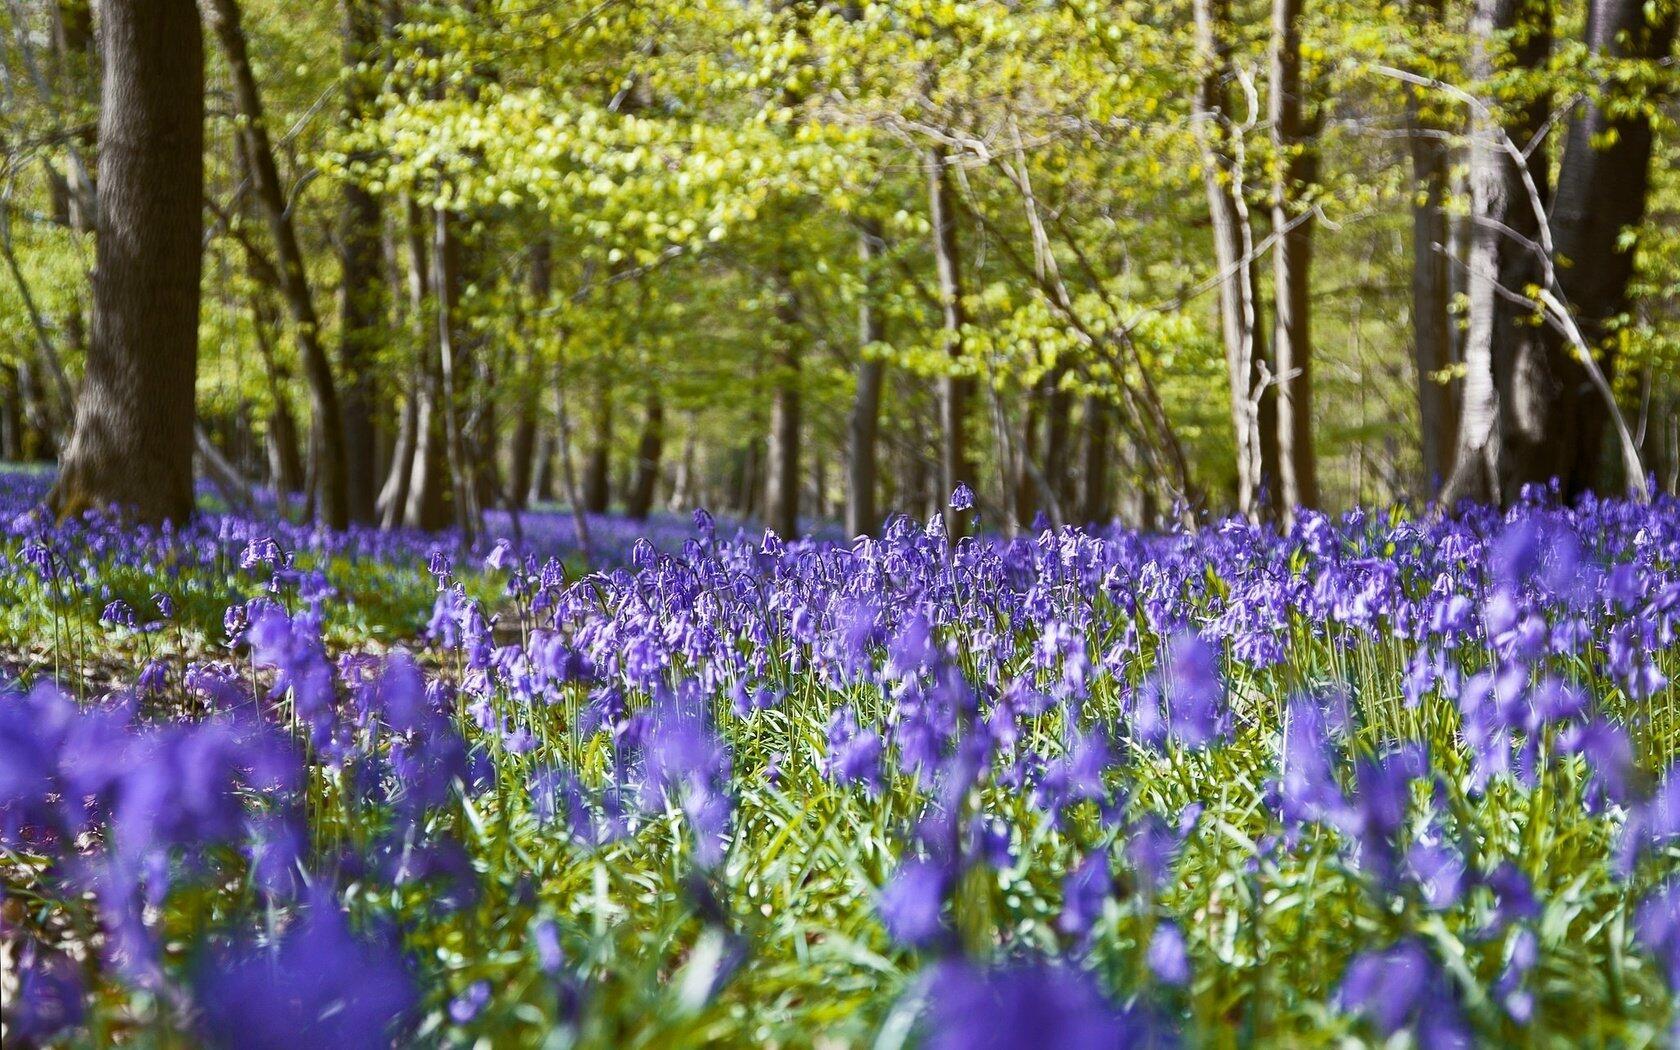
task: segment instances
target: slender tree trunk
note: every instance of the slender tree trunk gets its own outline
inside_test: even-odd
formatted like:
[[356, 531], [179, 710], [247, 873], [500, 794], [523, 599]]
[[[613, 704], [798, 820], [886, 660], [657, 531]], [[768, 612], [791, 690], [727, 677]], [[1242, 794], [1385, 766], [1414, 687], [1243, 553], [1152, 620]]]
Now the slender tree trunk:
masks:
[[[1605, 95], [1585, 101], [1571, 119], [1551, 215], [1559, 287], [1586, 341], [1598, 351], [1598, 364], [1607, 379], [1613, 379], [1618, 361], [1613, 321], [1627, 309], [1627, 286], [1633, 274], [1635, 243], [1624, 236], [1643, 222], [1651, 187], [1652, 127], [1638, 96], [1647, 89], [1612, 78], [1601, 86]], [[1593, 489], [1608, 488], [1600, 461], [1609, 408], [1574, 349], [1550, 327], [1542, 330], [1544, 374], [1530, 411], [1517, 416], [1516, 433], [1507, 436], [1508, 491], [1556, 477], [1565, 497], [1572, 500]], [[1644, 0], [1593, 0], [1588, 11], [1585, 42], [1592, 53], [1610, 60], [1660, 61], [1669, 57], [1675, 40], [1676, 16], [1672, 6], [1664, 7], [1659, 22], [1649, 22]]]
[[1085, 426], [1085, 442], [1083, 452], [1083, 489], [1080, 504], [1080, 516], [1084, 524], [1105, 524], [1112, 518], [1113, 509], [1112, 468], [1114, 453], [1111, 420], [1114, 408], [1097, 395], [1087, 395], [1084, 404]]
[[454, 229], [455, 217], [444, 207], [433, 207], [433, 288], [436, 305], [441, 389], [440, 410], [456, 528], [467, 538], [477, 535], [482, 517], [475, 472], [469, 468], [465, 427], [461, 417], [465, 382], [465, 346], [459, 312], [464, 283], [464, 252]]
[[[928, 152], [929, 207], [942, 313], [942, 334], [951, 364], [939, 380], [940, 434], [940, 487], [945, 498], [961, 483], [978, 489], [979, 477], [968, 435], [968, 414], [974, 386], [973, 379], [962, 374], [965, 364], [963, 329], [966, 321], [956, 206], [945, 156], [938, 148]], [[959, 535], [964, 518], [947, 508], [947, 533], [953, 540]]]
[[567, 385], [558, 357], [554, 365], [554, 378], [553, 382], [558, 466], [564, 495], [571, 511], [578, 548], [586, 566], [591, 562], [591, 547], [587, 513], [581, 495], [573, 464], [571, 430], [566, 393]]
[[17, 462], [23, 458], [23, 407], [18, 370], [14, 365], [0, 365], [0, 461]]
[[343, 529], [350, 522], [345, 442], [342, 413], [332, 369], [321, 336], [320, 325], [289, 203], [281, 183], [266, 125], [262, 101], [250, 62], [237, 0], [206, 0], [206, 11], [223, 50], [231, 75], [235, 105], [243, 121], [240, 130], [254, 195], [266, 217], [274, 244], [280, 290], [290, 313], [311, 394], [315, 428], [320, 440], [319, 478], [321, 516], [329, 526]]
[[643, 426], [639, 437], [634, 470], [626, 501], [626, 513], [634, 520], [646, 520], [653, 506], [660, 471], [665, 437], [665, 419], [663, 402], [658, 390], [650, 390], [646, 397]]
[[1053, 518], [1059, 524], [1064, 523], [1074, 504], [1070, 466], [1072, 459], [1072, 395], [1062, 384], [1067, 370], [1065, 365], [1058, 365], [1046, 379], [1044, 462], [1043, 476], [1047, 491], [1043, 494], [1045, 503], [1051, 508]]
[[1316, 119], [1305, 116], [1301, 34], [1304, 0], [1273, 0], [1270, 111], [1274, 149], [1273, 224], [1276, 241], [1273, 248], [1276, 319], [1275, 347], [1279, 460], [1282, 506], [1287, 522], [1298, 508], [1316, 508], [1319, 502], [1316, 459], [1313, 438], [1313, 407], [1310, 273], [1313, 243], [1313, 213], [1305, 198], [1317, 179]]
[[882, 246], [882, 237], [879, 223], [867, 220], [859, 236], [859, 259], [864, 278], [864, 288], [858, 307], [858, 335], [860, 350], [856, 373], [856, 387], [848, 429], [849, 446], [846, 529], [850, 536], [870, 534], [881, 526], [877, 502], [879, 418], [885, 363], [862, 349], [885, 340], [882, 316], [875, 303], [876, 283], [873, 272]]
[[1254, 521], [1267, 510], [1261, 494], [1267, 490], [1277, 500], [1276, 394], [1266, 381], [1267, 353], [1247, 205], [1243, 192], [1245, 173], [1240, 162], [1241, 132], [1230, 118], [1229, 84], [1235, 77], [1230, 50], [1229, 0], [1194, 0], [1197, 49], [1201, 66], [1193, 113], [1193, 123], [1201, 150], [1216, 268], [1221, 330], [1227, 368], [1237, 464], [1237, 500], [1239, 512]]
[[[1536, 138], [1549, 115], [1550, 97], [1542, 95], [1505, 105], [1507, 125], [1500, 127], [1480, 106], [1473, 115], [1469, 169], [1472, 221], [1468, 267], [1469, 328], [1464, 345], [1465, 376], [1454, 468], [1442, 493], [1443, 504], [1465, 499], [1507, 499], [1502, 432], [1520, 429], [1533, 388], [1543, 356], [1540, 333], [1528, 310], [1510, 301], [1504, 291], [1520, 292], [1536, 282], [1541, 264], [1531, 251], [1540, 223], [1529, 183], [1546, 206], [1548, 166], [1545, 145]], [[1472, 25], [1471, 77], [1483, 85], [1502, 69], [1539, 69], [1551, 49], [1551, 0], [1477, 0]], [[1519, 167], [1504, 148], [1507, 139], [1530, 151], [1526, 165]]]
[[[369, 524], [375, 520], [378, 489], [379, 406], [382, 400], [378, 374], [384, 322], [389, 310], [382, 255], [383, 216], [380, 201], [359, 181], [358, 168], [374, 160], [366, 151], [350, 155], [351, 174], [343, 183], [338, 247], [340, 256], [340, 363], [344, 377], [343, 422], [348, 511], [351, 521]], [[360, 67], [374, 58], [380, 30], [378, 7], [372, 0], [340, 0], [343, 29], [343, 62], [346, 69], [344, 123], [351, 127], [371, 116], [373, 87]]]
[[437, 334], [440, 327], [433, 317], [438, 307], [432, 288], [428, 220], [421, 208], [411, 202], [408, 207], [409, 288], [412, 306], [411, 317], [422, 362], [413, 396], [417, 399], [414, 428], [414, 447], [402, 521], [409, 527], [431, 530], [446, 526], [451, 516], [450, 487], [444, 453], [441, 368], [438, 359]]
[[419, 368], [412, 368], [409, 389], [399, 420], [397, 432], [384, 482], [378, 500], [379, 521], [382, 528], [389, 529], [401, 524], [406, 508], [417, 443], [417, 422], [419, 402], [422, 396], [419, 387], [425, 381]]
[[583, 497], [585, 509], [591, 514], [606, 514], [610, 504], [611, 453], [614, 399], [611, 382], [603, 373], [597, 380], [595, 395], [594, 429], [585, 471]]
[[801, 383], [803, 327], [797, 293], [784, 274], [781, 300], [778, 306], [777, 371], [773, 378], [769, 438], [766, 457], [765, 518], [768, 527], [784, 538], [799, 536], [800, 467], [802, 416]]
[[[1452, 319], [1450, 315], [1452, 251], [1446, 202], [1451, 161], [1445, 128], [1426, 113], [1427, 100], [1414, 90], [1407, 93], [1408, 138], [1413, 169], [1412, 220], [1412, 318], [1413, 350], [1425, 493], [1435, 493], [1451, 471], [1457, 424], [1457, 408], [1454, 388], [1438, 378], [1454, 361]], [[1440, 32], [1443, 0], [1413, 0], [1412, 11], [1423, 32]]]
[[133, 0], [103, 5], [104, 72], [99, 140], [99, 209], [92, 337], [72, 435], [49, 503], [62, 519], [95, 506], [117, 505], [143, 521], [184, 520], [193, 510], [194, 390], [196, 376], [202, 244], [204, 73], [202, 34], [197, 7], [189, 0]]

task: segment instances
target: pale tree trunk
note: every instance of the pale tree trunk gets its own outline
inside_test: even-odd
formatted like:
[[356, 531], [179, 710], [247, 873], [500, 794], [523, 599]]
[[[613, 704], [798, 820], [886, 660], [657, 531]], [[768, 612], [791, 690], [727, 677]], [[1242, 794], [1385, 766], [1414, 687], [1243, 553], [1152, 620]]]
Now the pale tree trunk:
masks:
[[1273, 248], [1276, 326], [1274, 344], [1277, 381], [1277, 414], [1281, 497], [1286, 523], [1298, 508], [1316, 508], [1319, 502], [1316, 458], [1313, 440], [1313, 404], [1310, 276], [1313, 244], [1313, 213], [1305, 198], [1317, 180], [1316, 119], [1305, 116], [1303, 76], [1301, 71], [1303, 0], [1273, 0], [1270, 111], [1275, 158], [1272, 208], [1275, 243]]
[[803, 328], [798, 299], [789, 277], [784, 273], [779, 304], [776, 355], [776, 372], [772, 379], [772, 395], [766, 463], [765, 518], [768, 527], [784, 538], [798, 536], [802, 415], [801, 386]]
[[846, 527], [849, 536], [872, 534], [881, 524], [877, 501], [880, 403], [886, 363], [865, 353], [861, 349], [885, 340], [885, 332], [881, 313], [874, 302], [877, 285], [873, 271], [882, 247], [881, 225], [873, 220], [864, 222], [859, 238], [859, 258], [864, 280], [858, 311], [858, 335], [860, 351], [856, 372], [856, 387], [848, 428], [848, 469]]
[[99, 196], [92, 336], [72, 434], [49, 503], [62, 519], [97, 506], [120, 506], [141, 521], [183, 520], [192, 513], [195, 403], [202, 243], [204, 80], [202, 34], [197, 7], [189, 0], [131, 0], [103, 6], [103, 75], [98, 178]]
[[459, 314], [462, 293], [466, 283], [464, 271], [467, 260], [455, 228], [455, 217], [444, 206], [433, 207], [433, 289], [436, 303], [441, 391], [440, 404], [445, 454], [451, 486], [455, 526], [465, 537], [475, 537], [483, 521], [475, 472], [470, 469], [467, 453], [467, 437], [461, 416], [466, 384], [466, 343]]
[[[978, 491], [979, 478], [968, 434], [968, 414], [974, 386], [972, 379], [960, 373], [966, 367], [963, 334], [966, 318], [956, 203], [944, 154], [937, 148], [927, 152], [930, 217], [942, 315], [942, 336], [950, 363], [939, 381], [940, 441], [940, 483], [942, 505], [960, 483]], [[959, 535], [965, 518], [946, 507], [947, 533], [953, 540]]]
[[[378, 379], [380, 349], [388, 307], [382, 255], [383, 215], [379, 200], [360, 183], [356, 168], [373, 160], [365, 151], [350, 155], [352, 170], [342, 187], [338, 247], [340, 258], [340, 363], [344, 379], [342, 406], [348, 510], [351, 521], [367, 523], [375, 522], [378, 487], [379, 410], [383, 394]], [[374, 58], [379, 36], [379, 12], [374, 0], [340, 0], [343, 28], [343, 61], [346, 68], [344, 122], [349, 127], [371, 116], [373, 87], [359, 67]]]
[[[1633, 273], [1635, 244], [1622, 238], [1642, 224], [1651, 187], [1652, 127], [1643, 107], [1628, 96], [1644, 90], [1612, 80], [1602, 86], [1606, 97], [1584, 101], [1571, 120], [1551, 215], [1559, 288], [1587, 343], [1599, 352], [1598, 364], [1607, 380], [1614, 379], [1618, 354], [1611, 322], [1627, 308], [1627, 287]], [[1557, 478], [1564, 496], [1571, 500], [1604, 485], [1600, 460], [1609, 407], [1574, 350], [1558, 332], [1544, 328], [1543, 375], [1515, 434], [1507, 436], [1508, 493], [1524, 484]], [[1612, 60], [1661, 61], [1670, 56], [1676, 32], [1676, 12], [1668, 6], [1657, 23], [1648, 22], [1644, 0], [1593, 0], [1589, 7], [1585, 41], [1593, 54]]]
[[1255, 521], [1267, 512], [1261, 496], [1269, 484], [1274, 502], [1279, 494], [1275, 484], [1277, 456], [1275, 393], [1266, 381], [1266, 345], [1246, 199], [1243, 195], [1244, 173], [1240, 160], [1242, 130], [1230, 118], [1230, 82], [1236, 77], [1230, 53], [1228, 0], [1194, 0], [1197, 49], [1201, 66], [1194, 103], [1193, 124], [1200, 147], [1216, 268], [1222, 343], [1224, 347], [1237, 466], [1237, 501], [1239, 513]]
[[[1450, 473], [1456, 437], [1457, 408], [1454, 388], [1438, 378], [1453, 362], [1453, 326], [1450, 310], [1452, 290], [1449, 222], [1446, 205], [1451, 159], [1445, 128], [1425, 110], [1428, 102], [1416, 89], [1407, 90], [1407, 116], [1413, 180], [1412, 193], [1411, 326], [1425, 493], [1434, 493]], [[1422, 33], [1440, 33], [1443, 0], [1413, 0], [1411, 12]]]
[[[1465, 378], [1454, 467], [1440, 498], [1447, 505], [1465, 498], [1489, 500], [1505, 498], [1502, 431], [1518, 426], [1516, 394], [1535, 380], [1541, 355], [1539, 331], [1524, 308], [1510, 301], [1505, 291], [1521, 292], [1536, 281], [1541, 269], [1530, 248], [1540, 226], [1526, 177], [1545, 204], [1548, 166], [1543, 144], [1534, 142], [1548, 116], [1549, 98], [1543, 95], [1508, 107], [1507, 125], [1500, 127], [1485, 106], [1475, 107], [1472, 120], [1469, 172], [1472, 223], [1468, 262], [1468, 331], [1464, 346]], [[1551, 49], [1550, 0], [1477, 0], [1472, 25], [1471, 76], [1482, 85], [1502, 69], [1538, 69]], [[1536, 143], [1521, 168], [1504, 148], [1507, 139], [1525, 149]]]
[[293, 320], [294, 331], [311, 394], [314, 423], [320, 445], [319, 476], [319, 510], [324, 521], [333, 528], [344, 528], [350, 521], [343, 422], [336, 384], [321, 336], [319, 321], [289, 205], [281, 183], [266, 125], [260, 94], [251, 65], [236, 0], [206, 0], [206, 12], [223, 50], [232, 80], [235, 105], [243, 121], [240, 129], [254, 195], [267, 220], [275, 250], [280, 291]]
[[433, 290], [427, 218], [419, 206], [411, 202], [408, 207], [407, 236], [410, 268], [409, 285], [415, 341], [422, 361], [412, 395], [416, 399], [413, 448], [402, 520], [406, 526], [431, 530], [445, 527], [451, 516], [450, 488], [444, 452], [441, 369], [438, 358], [437, 334], [439, 327], [431, 314], [439, 308]]

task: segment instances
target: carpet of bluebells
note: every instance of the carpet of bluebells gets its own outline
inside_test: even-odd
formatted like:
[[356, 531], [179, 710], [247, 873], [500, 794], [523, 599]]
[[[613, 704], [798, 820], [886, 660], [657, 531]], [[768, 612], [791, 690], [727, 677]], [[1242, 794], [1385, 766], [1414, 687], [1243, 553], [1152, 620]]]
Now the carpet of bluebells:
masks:
[[1164, 535], [1066, 529], [948, 542], [941, 521], [893, 520], [879, 539], [798, 541], [722, 527], [705, 514], [641, 526], [601, 519], [586, 562], [559, 512], [496, 521], [489, 539], [321, 530], [210, 512], [174, 532], [89, 520], [56, 526], [36, 511], [44, 477], [0, 474], [0, 975], [5, 1045], [446, 1046], [1130, 1046], [1213, 1045], [1669, 1043], [1680, 964], [1680, 718], [1668, 680], [1680, 659], [1680, 503], [1557, 506], [1540, 495], [1511, 512], [1306, 514], [1287, 534], [1231, 521]]

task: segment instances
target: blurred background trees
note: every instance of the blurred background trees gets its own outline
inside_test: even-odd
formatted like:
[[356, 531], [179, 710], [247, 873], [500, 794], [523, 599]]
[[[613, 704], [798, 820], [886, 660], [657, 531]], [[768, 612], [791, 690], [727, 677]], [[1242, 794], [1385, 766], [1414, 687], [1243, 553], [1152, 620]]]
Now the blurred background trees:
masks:
[[[1325, 0], [1099, 0], [864, 3], [764, 0], [340, 0], [336, 6], [240, 0], [182, 3], [9, 0], [0, 12], [0, 458], [65, 460], [62, 508], [117, 500], [155, 518], [180, 513], [179, 475], [188, 456], [231, 500], [270, 484], [288, 513], [344, 523], [474, 528], [483, 511], [549, 500], [634, 516], [701, 503], [791, 532], [822, 519], [864, 532], [893, 510], [931, 516], [965, 483], [993, 527], [1112, 519], [1152, 526], [1201, 509], [1288, 520], [1295, 507], [1465, 497], [1511, 501], [1526, 483], [1555, 479], [1567, 496], [1675, 487], [1680, 461], [1673, 315], [1679, 287], [1672, 0], [1409, 0], [1380, 6]], [[144, 120], [202, 135], [202, 185]], [[140, 62], [127, 26], [168, 38], [168, 62]], [[196, 363], [179, 319], [198, 289]], [[196, 430], [174, 394], [196, 386]], [[202, 38], [202, 89], [184, 84]], [[123, 191], [140, 169], [157, 199]]]

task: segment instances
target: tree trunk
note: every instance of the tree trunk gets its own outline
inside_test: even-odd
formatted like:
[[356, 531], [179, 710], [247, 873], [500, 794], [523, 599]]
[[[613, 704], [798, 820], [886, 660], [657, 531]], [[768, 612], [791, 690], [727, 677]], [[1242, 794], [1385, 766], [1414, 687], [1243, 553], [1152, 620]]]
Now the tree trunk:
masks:
[[[343, 425], [348, 510], [351, 521], [366, 523], [375, 521], [379, 482], [378, 467], [380, 386], [377, 381], [388, 296], [384, 275], [382, 241], [383, 217], [380, 202], [359, 180], [359, 169], [374, 160], [365, 150], [348, 157], [351, 170], [343, 184], [338, 245], [340, 260], [340, 364], [344, 378]], [[344, 124], [350, 128], [371, 115], [374, 87], [358, 67], [375, 57], [380, 29], [378, 6], [371, 0], [340, 0], [343, 28], [343, 62], [346, 70]]]
[[1112, 492], [1111, 467], [1114, 456], [1111, 422], [1113, 407], [1097, 395], [1087, 395], [1084, 404], [1085, 426], [1085, 442], [1083, 452], [1083, 488], [1080, 504], [1080, 515], [1083, 524], [1105, 524], [1112, 518]]
[[[1413, 167], [1411, 288], [1413, 349], [1425, 493], [1434, 493], [1450, 473], [1456, 440], [1457, 410], [1454, 388], [1438, 378], [1453, 362], [1453, 325], [1450, 313], [1452, 258], [1446, 201], [1451, 161], [1445, 128], [1425, 112], [1426, 100], [1415, 90], [1407, 91], [1408, 139]], [[1423, 32], [1440, 32], [1443, 0], [1414, 0], [1412, 10]]]
[[0, 461], [17, 462], [23, 458], [23, 436], [24, 422], [20, 378], [17, 368], [12, 365], [0, 365]]
[[410, 267], [409, 279], [411, 318], [422, 363], [412, 396], [416, 398], [413, 449], [402, 520], [409, 527], [431, 530], [446, 527], [452, 514], [449, 483], [444, 454], [441, 369], [438, 360], [437, 335], [440, 326], [431, 317], [438, 307], [433, 294], [427, 217], [419, 206], [411, 202], [408, 207], [407, 236]]
[[[1540, 333], [1528, 310], [1510, 300], [1504, 291], [1521, 292], [1536, 282], [1541, 266], [1531, 249], [1541, 222], [1536, 206], [1546, 206], [1548, 165], [1544, 145], [1535, 139], [1549, 115], [1549, 97], [1544, 95], [1506, 105], [1508, 123], [1502, 128], [1479, 106], [1473, 115], [1469, 167], [1472, 222], [1468, 268], [1469, 329], [1464, 346], [1466, 378], [1462, 394], [1458, 443], [1453, 470], [1440, 498], [1447, 505], [1462, 499], [1505, 499], [1510, 495], [1504, 484], [1502, 429], [1512, 429], [1506, 418], [1525, 414], [1518, 401], [1532, 402], [1542, 354]], [[1534, 70], [1543, 65], [1551, 43], [1550, 0], [1477, 0], [1472, 26], [1471, 75], [1479, 84], [1508, 69]], [[1504, 148], [1507, 139], [1523, 148], [1536, 142], [1526, 164], [1520, 167]]]
[[784, 538], [797, 538], [800, 488], [800, 441], [802, 424], [801, 381], [803, 331], [798, 300], [790, 281], [784, 276], [778, 312], [777, 370], [773, 378], [769, 439], [766, 459], [765, 516], [766, 526]]
[[442, 431], [456, 528], [468, 539], [476, 535], [483, 521], [475, 473], [469, 466], [465, 426], [461, 416], [465, 382], [465, 346], [459, 312], [464, 285], [464, 251], [455, 230], [455, 216], [445, 207], [434, 206], [432, 261], [438, 335], [440, 395], [437, 406], [442, 419]]
[[336, 385], [321, 336], [320, 326], [291, 210], [281, 183], [266, 125], [261, 98], [249, 58], [236, 0], [206, 0], [206, 12], [223, 50], [231, 75], [235, 105], [243, 121], [240, 130], [254, 195], [265, 215], [275, 247], [278, 285], [293, 321], [294, 331], [311, 394], [315, 430], [320, 440], [319, 483], [319, 508], [324, 522], [334, 528], [343, 528], [350, 522], [344, 425]]
[[1273, 249], [1276, 314], [1275, 347], [1279, 460], [1282, 505], [1286, 523], [1298, 508], [1317, 508], [1319, 501], [1316, 462], [1313, 440], [1313, 412], [1310, 274], [1313, 242], [1313, 212], [1304, 199], [1317, 179], [1318, 157], [1314, 143], [1317, 119], [1304, 116], [1301, 25], [1304, 0], [1273, 0], [1270, 112], [1274, 150], [1273, 225], [1276, 239]]
[[[945, 156], [938, 148], [928, 152], [930, 218], [942, 311], [942, 335], [951, 364], [939, 380], [940, 434], [940, 482], [942, 504], [961, 483], [977, 490], [979, 478], [968, 436], [968, 412], [975, 382], [960, 372], [965, 368], [963, 331], [966, 321], [956, 207]], [[954, 541], [960, 533], [965, 519], [946, 507], [947, 533]]]
[[610, 504], [611, 453], [613, 411], [614, 403], [612, 386], [608, 377], [604, 373], [597, 379], [594, 428], [585, 471], [583, 497], [585, 509], [591, 514], [606, 514]]
[[1194, 104], [1193, 124], [1201, 150], [1216, 268], [1222, 339], [1226, 361], [1237, 465], [1237, 501], [1239, 513], [1255, 521], [1267, 511], [1261, 493], [1269, 492], [1272, 504], [1278, 503], [1276, 409], [1275, 391], [1266, 381], [1267, 355], [1244, 178], [1242, 131], [1231, 122], [1228, 83], [1235, 77], [1231, 59], [1228, 0], [1194, 0], [1197, 48], [1201, 67]]
[[[1613, 78], [1601, 85], [1604, 95], [1584, 102], [1571, 120], [1551, 214], [1558, 285], [1587, 343], [1599, 352], [1598, 363], [1606, 379], [1613, 379], [1617, 364], [1615, 321], [1627, 308], [1627, 287], [1633, 273], [1635, 244], [1623, 236], [1642, 224], [1651, 187], [1652, 127], [1636, 96], [1646, 88]], [[1542, 329], [1544, 374], [1529, 411], [1518, 416], [1506, 440], [1507, 492], [1519, 491], [1521, 485], [1557, 478], [1565, 498], [1573, 500], [1605, 485], [1600, 461], [1609, 408], [1575, 351], [1557, 331]], [[1585, 41], [1591, 53], [1610, 60], [1661, 61], [1670, 55], [1676, 32], [1676, 13], [1668, 6], [1657, 23], [1648, 22], [1644, 0], [1593, 0], [1589, 7]]]
[[649, 516], [654, 502], [664, 446], [664, 406], [658, 391], [650, 390], [646, 397], [644, 421], [639, 438], [633, 474], [626, 501], [626, 514], [634, 520], [643, 521]]
[[141, 521], [183, 520], [192, 513], [196, 373], [202, 244], [204, 73], [202, 34], [197, 7], [189, 0], [131, 0], [103, 6], [104, 74], [99, 139], [99, 203], [92, 337], [72, 435], [49, 503], [62, 519], [96, 506], [119, 505]]
[[879, 417], [885, 362], [870, 356], [864, 348], [885, 341], [885, 332], [881, 314], [874, 301], [877, 285], [873, 272], [882, 244], [880, 223], [867, 220], [860, 234], [858, 248], [864, 283], [858, 310], [858, 335], [860, 350], [856, 374], [856, 388], [848, 428], [849, 443], [846, 525], [848, 536], [871, 534], [882, 525], [877, 502]]

